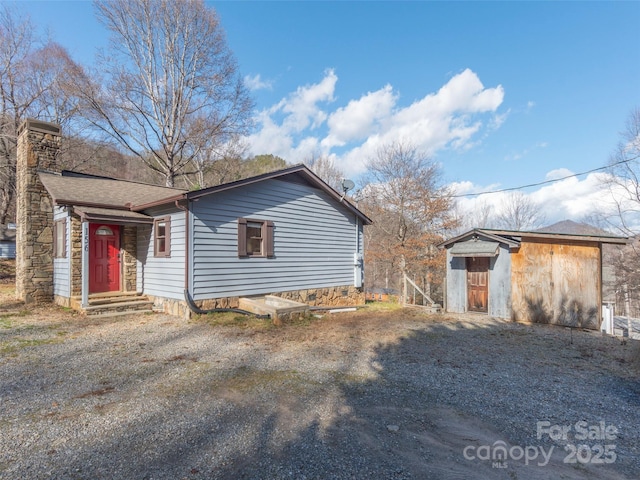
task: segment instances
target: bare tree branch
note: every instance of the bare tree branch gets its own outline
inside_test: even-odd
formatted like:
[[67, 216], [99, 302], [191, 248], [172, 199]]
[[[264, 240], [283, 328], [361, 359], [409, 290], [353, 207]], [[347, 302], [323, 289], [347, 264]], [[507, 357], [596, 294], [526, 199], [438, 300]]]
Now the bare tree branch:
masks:
[[174, 186], [176, 178], [190, 171], [202, 171], [205, 155], [227, 150], [222, 146], [249, 131], [253, 106], [214, 10], [207, 8], [202, 0], [123, 0], [103, 1], [95, 1], [98, 17], [111, 33], [110, 56], [102, 56], [98, 65], [103, 77], [96, 76], [82, 88], [86, 120], [96, 129], [107, 134], [133, 155], [137, 156], [152, 170], [162, 173], [166, 186]]

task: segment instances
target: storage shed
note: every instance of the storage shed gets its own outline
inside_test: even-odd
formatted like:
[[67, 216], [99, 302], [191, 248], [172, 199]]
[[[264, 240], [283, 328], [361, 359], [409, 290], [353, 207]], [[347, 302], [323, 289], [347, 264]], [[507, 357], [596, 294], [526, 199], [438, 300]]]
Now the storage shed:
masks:
[[481, 229], [477, 228], [443, 242], [438, 246], [447, 249], [445, 311], [453, 313], [476, 312], [499, 318], [599, 329], [601, 321], [602, 289], [602, 244], [625, 244], [628, 240], [623, 237], [595, 235], [579, 235], [503, 230]]

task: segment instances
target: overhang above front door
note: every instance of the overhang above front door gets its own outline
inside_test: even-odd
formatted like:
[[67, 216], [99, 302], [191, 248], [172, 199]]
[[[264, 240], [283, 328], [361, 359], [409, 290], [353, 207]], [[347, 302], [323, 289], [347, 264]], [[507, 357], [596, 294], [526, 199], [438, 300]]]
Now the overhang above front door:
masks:
[[73, 207], [74, 213], [78, 214], [83, 221], [98, 223], [102, 223], [104, 222], [118, 224], [153, 224], [153, 218], [147, 215], [137, 212], [133, 212], [128, 210], [124, 210], [78, 206]]
[[479, 240], [470, 240], [468, 241], [455, 243], [449, 250], [451, 256], [456, 257], [496, 257], [499, 253], [499, 242], [491, 242]]

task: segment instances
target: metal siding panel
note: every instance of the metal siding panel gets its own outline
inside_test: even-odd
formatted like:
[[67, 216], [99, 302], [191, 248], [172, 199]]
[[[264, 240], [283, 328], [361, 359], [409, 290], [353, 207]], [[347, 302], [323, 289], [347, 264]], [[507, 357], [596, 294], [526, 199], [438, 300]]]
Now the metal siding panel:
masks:
[[62, 207], [54, 206], [53, 220], [67, 219], [66, 224], [66, 243], [65, 247], [66, 251], [66, 258], [53, 258], [53, 289], [54, 295], [56, 295], [67, 298], [71, 296], [70, 277], [70, 246], [71, 236], [70, 232], [71, 220], [67, 211]]
[[505, 245], [501, 245], [499, 253], [497, 257], [491, 259], [489, 278], [490, 283], [489, 288], [489, 310], [488, 314], [493, 317], [507, 319], [511, 319], [511, 258], [509, 250]]
[[155, 218], [170, 215], [171, 219], [170, 248], [170, 257], [154, 257], [154, 249], [153, 228], [149, 226], [147, 230], [142, 230], [138, 238], [138, 251], [140, 256], [139, 279], [139, 289], [147, 294], [168, 298], [179, 299], [183, 298], [185, 267], [185, 213], [175, 208], [157, 208], [145, 212]]
[[[339, 208], [335, 201], [324, 193], [307, 186], [268, 179], [263, 183], [222, 193], [213, 197], [204, 197], [193, 204], [194, 228], [193, 269], [193, 297], [197, 299], [257, 294], [291, 290], [348, 285], [353, 284], [353, 256], [356, 246], [355, 216]], [[257, 258], [238, 259], [237, 254], [237, 221], [239, 217], [272, 220], [275, 226], [274, 239], [275, 259]]]
[[446, 280], [447, 284], [446, 292], [447, 298], [447, 311], [453, 313], [463, 313], [467, 310], [466, 299], [466, 266], [464, 257], [452, 257], [447, 249], [447, 276]]
[[0, 258], [7, 258], [12, 259], [16, 258], [16, 246], [15, 242], [0, 242]]

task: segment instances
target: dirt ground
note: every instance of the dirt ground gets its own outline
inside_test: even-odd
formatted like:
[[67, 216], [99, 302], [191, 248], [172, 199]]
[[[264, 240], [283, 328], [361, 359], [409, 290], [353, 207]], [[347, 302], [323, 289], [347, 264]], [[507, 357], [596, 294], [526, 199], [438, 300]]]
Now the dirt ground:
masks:
[[0, 259], [0, 284], [13, 284], [15, 281], [15, 259]]
[[[14, 300], [11, 284], [0, 285], [0, 430], [0, 478], [15, 478], [16, 471], [35, 478], [424, 478], [585, 479], [640, 478], [640, 348], [638, 342], [605, 337], [598, 333], [539, 325], [519, 325], [477, 316], [428, 315], [421, 311], [376, 304], [357, 312], [309, 319], [277, 328], [265, 321], [231, 315], [201, 317], [188, 321], [159, 314], [91, 320], [53, 305], [28, 309]], [[14, 379], [25, 372], [33, 378]]]

